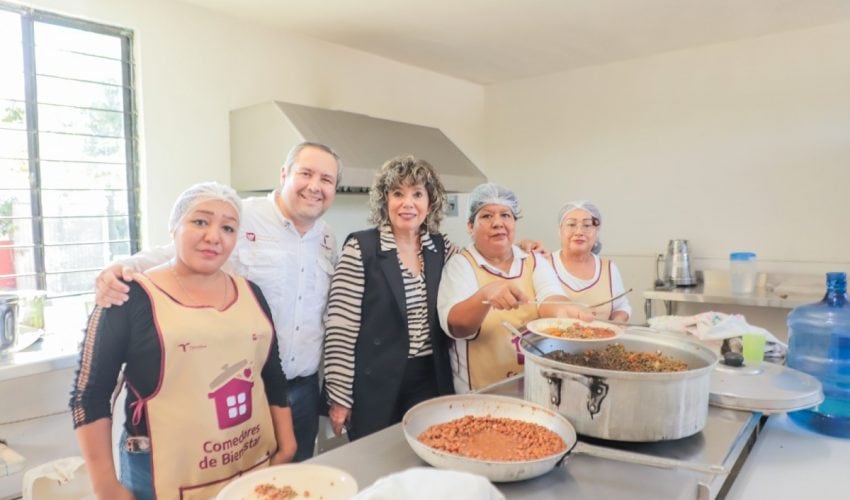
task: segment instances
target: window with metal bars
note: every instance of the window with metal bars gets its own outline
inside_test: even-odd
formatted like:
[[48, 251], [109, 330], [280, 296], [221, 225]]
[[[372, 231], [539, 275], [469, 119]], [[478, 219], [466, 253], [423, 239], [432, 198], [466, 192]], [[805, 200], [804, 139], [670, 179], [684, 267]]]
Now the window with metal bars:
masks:
[[98, 271], [115, 258], [138, 251], [138, 192], [132, 48], [132, 31], [111, 27], [0, 2], [0, 201], [0, 291], [43, 289], [51, 300], [91, 294]]

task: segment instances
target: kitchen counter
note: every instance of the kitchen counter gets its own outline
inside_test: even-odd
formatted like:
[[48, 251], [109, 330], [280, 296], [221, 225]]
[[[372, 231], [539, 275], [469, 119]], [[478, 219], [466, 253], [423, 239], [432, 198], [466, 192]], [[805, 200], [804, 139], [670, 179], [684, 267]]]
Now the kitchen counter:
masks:
[[730, 290], [728, 273], [724, 271], [709, 270], [697, 272], [699, 282], [696, 286], [686, 287], [677, 287], [670, 285], [648, 289], [642, 292], [645, 303], [646, 318], [653, 317], [652, 300], [664, 301], [667, 315], [675, 314], [675, 303], [699, 303], [791, 309], [800, 305], [820, 301], [823, 296], [823, 278], [818, 276], [760, 273], [758, 285], [751, 294], [735, 294]]
[[770, 416], [759, 435], [755, 445], [726, 496], [726, 500], [775, 499], [797, 499], [838, 500], [850, 497], [847, 488], [848, 465], [850, 465], [850, 439], [836, 438], [815, 433], [797, 425], [784, 414]]
[[75, 336], [63, 334], [46, 334], [43, 338], [39, 339], [32, 345], [18, 352], [8, 352], [0, 353], [0, 381], [9, 380], [76, 366], [79, 355], [79, 335]]
[[[609, 445], [647, 454], [697, 462], [723, 465], [731, 472], [716, 476], [684, 470], [664, 469], [608, 460], [580, 454], [571, 456], [563, 466], [534, 479], [511, 483], [496, 483], [497, 488], [510, 499], [620, 499], [710, 499], [722, 496], [746, 456], [755, 436], [760, 418], [759, 414], [710, 407], [708, 422], [705, 429], [697, 435], [674, 441], [654, 443], [618, 443], [587, 439], [594, 444]], [[313, 458], [308, 462], [334, 466], [347, 471], [353, 475], [362, 489], [367, 487], [380, 477], [412, 467], [426, 465], [407, 445], [401, 425], [397, 424], [382, 431]], [[517, 397], [522, 397], [522, 379], [518, 377], [486, 392]]]
[[691, 287], [667, 287], [648, 289], [643, 292], [643, 297], [648, 300], [655, 300], [700, 303], [727, 304], [762, 307], [769, 307], [791, 309], [799, 305], [819, 301], [823, 295], [778, 294], [774, 291], [763, 288], [757, 288], [750, 294], [734, 294], [727, 288], [708, 288], [701, 284]]

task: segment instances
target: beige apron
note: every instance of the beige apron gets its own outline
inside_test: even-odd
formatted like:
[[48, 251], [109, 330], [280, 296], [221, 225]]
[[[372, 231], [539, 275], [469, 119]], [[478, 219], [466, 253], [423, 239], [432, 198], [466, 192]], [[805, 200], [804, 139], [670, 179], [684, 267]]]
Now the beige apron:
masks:
[[[530, 321], [539, 318], [537, 306], [533, 304], [525, 304], [514, 310], [491, 310], [485, 318], [477, 336], [467, 342], [467, 362], [471, 389], [476, 390], [500, 381], [506, 378], [523, 372], [523, 359], [516, 339], [500, 322], [504, 320], [521, 329]], [[524, 259], [520, 276], [508, 278], [491, 273], [479, 265], [468, 251], [464, 249], [463, 254], [471, 263], [480, 287], [499, 281], [510, 281], [527, 295], [530, 301], [536, 300], [533, 278], [535, 262], [534, 256], [530, 255]]]
[[162, 365], [158, 387], [144, 402], [151, 444], [152, 478], [157, 499], [197, 499], [214, 497], [227, 481], [243, 472], [266, 463], [277, 447], [261, 372], [268, 356], [274, 331], [244, 278], [234, 277], [238, 299], [223, 312], [211, 307], [192, 307], [179, 304], [158, 288], [144, 275], [135, 276], [150, 297], [156, 326], [162, 347]]
[[[609, 300], [613, 297], [612, 289], [610, 265], [610, 260], [604, 258], [600, 258], [600, 272], [599, 277], [594, 283], [589, 286], [579, 290], [573, 289], [558, 276], [565, 294], [570, 300], [590, 305]], [[592, 311], [596, 319], [609, 320], [613, 311], [613, 303], [609, 303], [596, 308]], [[555, 256], [553, 253], [552, 258], [554, 268], [554, 260]]]

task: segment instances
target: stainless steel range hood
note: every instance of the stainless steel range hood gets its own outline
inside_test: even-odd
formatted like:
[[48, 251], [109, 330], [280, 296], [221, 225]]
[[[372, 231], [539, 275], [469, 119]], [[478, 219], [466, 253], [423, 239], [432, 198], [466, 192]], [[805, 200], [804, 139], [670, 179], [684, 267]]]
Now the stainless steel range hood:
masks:
[[304, 141], [319, 142], [332, 147], [342, 158], [344, 166], [341, 187], [341, 191], [358, 191], [371, 186], [376, 170], [387, 160], [395, 156], [410, 154], [426, 160], [436, 168], [447, 190], [453, 192], [467, 192], [487, 179], [483, 174], [452, 141], [436, 128], [376, 118], [360, 114], [275, 101], [230, 111], [231, 183], [236, 190], [242, 192], [261, 192], [273, 190], [279, 184], [279, 173], [290, 147]]

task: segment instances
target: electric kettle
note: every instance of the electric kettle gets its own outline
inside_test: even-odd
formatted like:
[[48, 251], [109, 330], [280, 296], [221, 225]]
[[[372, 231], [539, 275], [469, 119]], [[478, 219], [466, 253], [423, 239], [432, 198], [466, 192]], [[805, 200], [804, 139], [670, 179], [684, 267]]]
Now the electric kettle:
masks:
[[674, 286], [684, 287], [697, 285], [697, 281], [692, 269], [688, 247], [688, 241], [684, 239], [673, 239], [668, 242], [666, 254], [663, 257], [664, 266], [663, 277], [663, 281]]

